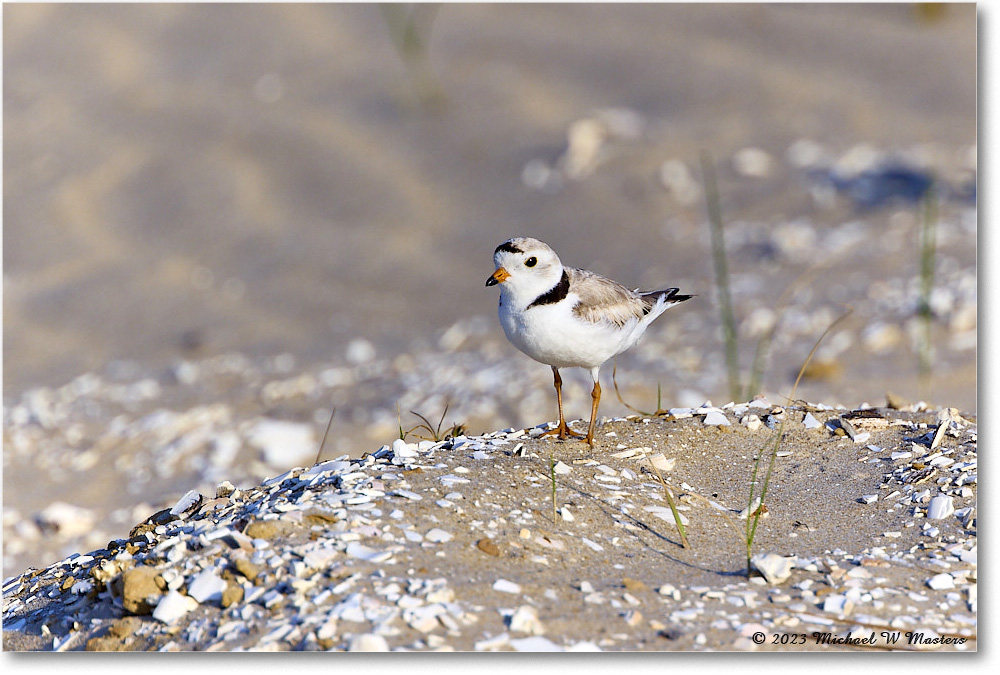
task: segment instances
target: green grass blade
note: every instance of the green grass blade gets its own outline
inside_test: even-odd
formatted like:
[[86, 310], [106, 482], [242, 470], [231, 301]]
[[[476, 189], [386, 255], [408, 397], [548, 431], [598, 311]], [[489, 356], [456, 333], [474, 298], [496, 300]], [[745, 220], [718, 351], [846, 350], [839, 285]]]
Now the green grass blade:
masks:
[[331, 412], [331, 414], [326, 429], [320, 444], [314, 464], [318, 464], [322, 456], [326, 441], [331, 428], [336, 410], [335, 407]]
[[[747, 578], [751, 573], [752, 545], [761, 519], [765, 510], [765, 501], [775, 462], [788, 416], [786, 412], [773, 438], [773, 445], [770, 450], [768, 466], [759, 495], [760, 505], [753, 513], [749, 512], [753, 506], [760, 464], [766, 447], [762, 449], [755, 461], [751, 480], [746, 529], [746, 544]], [[807, 357], [801, 366], [788, 399], [791, 403], [796, 400], [797, 389], [807, 367], [824, 339], [838, 324], [849, 316], [854, 311], [850, 309], [829, 325], [813, 346]], [[768, 445], [772, 444], [770, 439]]]
[[933, 290], [936, 253], [937, 200], [933, 183], [927, 190], [924, 200], [923, 216], [920, 233], [920, 282], [921, 293], [918, 310], [921, 326], [920, 340], [918, 348], [918, 385], [921, 398], [929, 400], [931, 392], [933, 353], [931, 332], [933, 315], [930, 305], [930, 297]]
[[732, 304], [727, 257], [725, 250], [723, 227], [719, 194], [712, 159], [708, 152], [704, 152], [700, 155], [705, 188], [705, 196], [710, 228], [713, 265], [715, 272], [715, 282], [718, 294], [731, 399], [735, 401], [741, 400], [741, 390], [736, 328]]
[[674, 502], [672, 494], [661, 475], [657, 467], [647, 458], [657, 476], [662, 487], [677, 528], [680, 536], [682, 546], [685, 548], [691, 548], [686, 536], [686, 532], [679, 513]]

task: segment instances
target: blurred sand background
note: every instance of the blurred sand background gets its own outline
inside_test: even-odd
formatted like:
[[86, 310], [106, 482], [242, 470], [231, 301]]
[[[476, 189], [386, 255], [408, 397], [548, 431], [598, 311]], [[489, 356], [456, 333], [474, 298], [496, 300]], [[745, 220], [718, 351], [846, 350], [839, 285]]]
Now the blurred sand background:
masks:
[[[453, 5], [383, 10], [371, 5], [13, 5], [4, 6], [3, 396], [5, 408], [32, 388], [61, 386], [84, 372], [158, 375], [177, 363], [234, 351], [260, 358], [289, 353], [299, 372], [347, 358], [360, 338], [384, 359], [436, 348], [447, 328], [477, 316], [510, 360], [526, 359], [505, 343], [495, 319], [496, 289], [483, 289], [495, 245], [513, 235], [531, 235], [551, 243], [567, 264], [594, 269], [634, 287], [678, 286], [699, 296], [666, 316], [645, 339], [680, 357], [668, 379], [644, 366], [648, 391], [662, 381], [665, 404], [698, 397], [729, 401], [699, 157], [710, 151], [717, 170], [744, 369], [779, 295], [808, 269], [815, 272], [794, 299], [797, 321], [781, 326], [764, 378], [765, 391], [784, 394], [816, 339], [846, 305], [855, 309], [818, 355], [826, 367], [799, 388], [800, 398], [834, 404], [883, 403], [886, 392], [976, 412], [976, 210], [976, 28], [975, 5]], [[829, 185], [832, 168], [855, 176], [890, 159], [941, 181], [933, 382], [929, 393], [918, 390], [915, 342], [921, 204], [904, 198], [868, 206]], [[579, 167], [566, 157], [573, 129], [598, 141], [597, 153]], [[23, 492], [5, 460], [4, 506], [38, 502]], [[623, 412], [609, 394], [601, 413]], [[496, 423], [541, 422], [514, 415]], [[585, 416], [589, 397], [572, 403]]]

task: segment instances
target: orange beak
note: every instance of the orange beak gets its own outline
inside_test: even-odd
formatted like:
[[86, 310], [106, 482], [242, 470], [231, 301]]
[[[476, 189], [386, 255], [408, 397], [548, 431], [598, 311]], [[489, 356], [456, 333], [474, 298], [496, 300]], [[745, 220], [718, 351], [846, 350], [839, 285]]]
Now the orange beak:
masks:
[[498, 267], [495, 271], [486, 281], [486, 287], [491, 286], [506, 281], [510, 277], [510, 273], [503, 267]]

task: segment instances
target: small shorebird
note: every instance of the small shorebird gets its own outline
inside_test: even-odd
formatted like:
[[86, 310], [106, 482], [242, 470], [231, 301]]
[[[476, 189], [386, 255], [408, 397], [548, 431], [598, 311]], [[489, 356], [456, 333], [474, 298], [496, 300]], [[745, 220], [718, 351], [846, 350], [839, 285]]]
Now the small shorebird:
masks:
[[[564, 266], [554, 251], [545, 243], [533, 238], [517, 237], [500, 244], [494, 251], [495, 272], [486, 280], [486, 286], [500, 284], [499, 320], [509, 341], [528, 356], [552, 367], [559, 414], [558, 428], [545, 433], [565, 439], [571, 436], [582, 438], [592, 447], [597, 413], [601, 394], [599, 371], [602, 363], [635, 345], [650, 323], [668, 308], [693, 297], [679, 294], [677, 287], [649, 292], [631, 291], [619, 283], [589, 271]], [[585, 437], [570, 430], [565, 421], [562, 404], [560, 368], [581, 367], [589, 370], [593, 380], [592, 409], [588, 432]]]

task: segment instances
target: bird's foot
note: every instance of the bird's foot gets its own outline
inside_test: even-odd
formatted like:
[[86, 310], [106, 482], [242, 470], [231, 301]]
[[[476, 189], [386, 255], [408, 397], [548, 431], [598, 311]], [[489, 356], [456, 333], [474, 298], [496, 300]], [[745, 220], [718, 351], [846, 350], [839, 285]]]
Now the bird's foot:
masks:
[[[555, 435], [560, 440], [566, 440], [572, 438], [584, 440], [587, 438], [586, 434], [579, 433], [574, 431], [566, 424], [562, 423], [557, 427], [544, 432], [539, 436], [542, 437]], [[592, 444], [592, 439], [588, 442]]]

